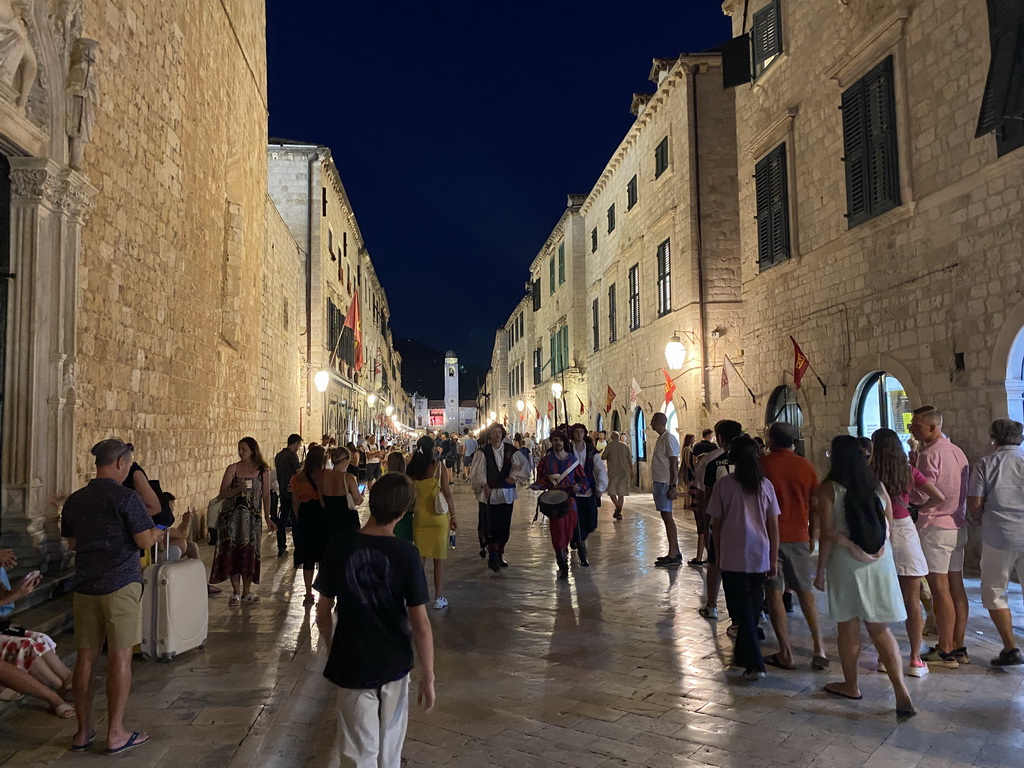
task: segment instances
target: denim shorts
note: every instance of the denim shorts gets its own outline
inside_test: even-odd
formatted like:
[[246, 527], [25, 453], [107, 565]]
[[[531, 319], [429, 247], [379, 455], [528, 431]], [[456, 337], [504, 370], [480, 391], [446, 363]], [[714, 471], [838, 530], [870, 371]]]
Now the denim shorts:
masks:
[[671, 484], [654, 481], [653, 486], [653, 494], [656, 510], [660, 512], [667, 512], [671, 513], [673, 510], [673, 500], [669, 499], [667, 494]]

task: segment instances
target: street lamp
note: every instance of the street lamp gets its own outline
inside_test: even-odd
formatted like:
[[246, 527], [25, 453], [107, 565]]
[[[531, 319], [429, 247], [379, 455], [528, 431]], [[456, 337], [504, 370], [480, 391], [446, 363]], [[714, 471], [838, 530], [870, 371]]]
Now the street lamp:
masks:
[[517, 410], [522, 414], [525, 408], [525, 404], [523, 400], [519, 399], [521, 400], [517, 400], [516, 405]]
[[393, 414], [394, 410], [394, 405], [390, 404], [386, 406], [385, 411], [385, 415], [390, 416]]
[[366, 399], [368, 406], [372, 408], [376, 403], [378, 398], [376, 394], [371, 392], [367, 395]]
[[326, 434], [328, 429], [327, 402], [327, 397], [326, 392], [329, 386], [331, 374], [326, 370], [320, 370], [314, 376], [314, 384], [317, 390], [322, 396], [322, 434]]
[[563, 389], [562, 385], [558, 382], [554, 382], [552, 385], [552, 393], [556, 400], [561, 398], [563, 393]]
[[497, 413], [493, 410], [489, 412], [489, 416], [490, 420], [493, 424], [497, 419]]
[[665, 347], [665, 357], [669, 370], [681, 370], [685, 362], [686, 354], [686, 348], [679, 337], [678, 333], [674, 333], [672, 337]]

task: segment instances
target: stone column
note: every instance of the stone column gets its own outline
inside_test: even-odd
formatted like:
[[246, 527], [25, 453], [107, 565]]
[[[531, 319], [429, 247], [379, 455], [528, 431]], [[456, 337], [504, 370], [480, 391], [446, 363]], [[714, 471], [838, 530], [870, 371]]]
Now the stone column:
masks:
[[2, 507], [3, 545], [15, 548], [21, 565], [46, 569], [59, 566], [68, 559], [59, 535], [57, 509], [48, 502], [53, 495], [74, 491], [76, 446], [74, 420], [77, 389], [74, 376], [80, 232], [85, 213], [96, 191], [82, 174], [48, 159], [11, 157], [11, 271], [16, 276], [10, 281], [2, 449]]

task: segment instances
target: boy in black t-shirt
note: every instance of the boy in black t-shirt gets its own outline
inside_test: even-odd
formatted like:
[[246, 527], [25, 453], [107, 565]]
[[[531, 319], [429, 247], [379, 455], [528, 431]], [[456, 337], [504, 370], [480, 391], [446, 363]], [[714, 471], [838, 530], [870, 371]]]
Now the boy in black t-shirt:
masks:
[[[399, 768], [407, 725], [410, 670], [413, 666], [413, 644], [420, 663], [418, 702], [429, 712], [435, 701], [432, 634], [425, 607], [428, 600], [427, 586], [418, 551], [411, 543], [394, 537], [394, 525], [415, 505], [416, 487], [404, 473], [388, 473], [375, 483], [369, 494], [370, 518], [360, 531], [341, 532], [329, 543], [313, 586], [320, 594], [316, 622], [329, 654], [324, 675], [338, 687], [339, 738], [342, 766], [372, 765]], [[337, 625], [333, 619], [337, 599]]]

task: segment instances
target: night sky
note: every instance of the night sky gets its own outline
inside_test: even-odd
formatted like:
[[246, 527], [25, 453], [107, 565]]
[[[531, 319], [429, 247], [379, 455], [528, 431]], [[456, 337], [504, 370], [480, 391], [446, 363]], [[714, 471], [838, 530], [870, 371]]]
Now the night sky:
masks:
[[330, 146], [374, 264], [389, 298], [395, 335], [411, 337], [441, 350], [452, 346], [462, 359], [487, 366], [495, 333], [522, 296], [528, 267], [564, 209], [567, 193], [587, 193], [633, 121], [629, 109], [632, 93], [654, 91], [647, 77], [652, 59], [713, 48], [728, 39], [731, 30], [718, 0], [601, 2], [572, 3], [523, 1], [501, 4], [449, 0], [439, 3], [383, 2], [340, 0], [267, 0], [270, 135]]

